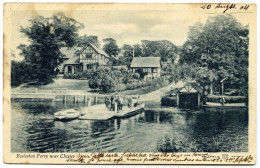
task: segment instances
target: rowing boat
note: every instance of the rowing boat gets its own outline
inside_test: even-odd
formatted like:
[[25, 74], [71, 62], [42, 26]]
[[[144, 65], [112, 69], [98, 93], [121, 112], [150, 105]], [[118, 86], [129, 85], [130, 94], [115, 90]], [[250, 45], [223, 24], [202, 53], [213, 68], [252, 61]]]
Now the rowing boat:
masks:
[[81, 113], [79, 110], [75, 109], [68, 109], [64, 110], [54, 113], [54, 116], [56, 120], [66, 121], [75, 119], [79, 118], [79, 117]]

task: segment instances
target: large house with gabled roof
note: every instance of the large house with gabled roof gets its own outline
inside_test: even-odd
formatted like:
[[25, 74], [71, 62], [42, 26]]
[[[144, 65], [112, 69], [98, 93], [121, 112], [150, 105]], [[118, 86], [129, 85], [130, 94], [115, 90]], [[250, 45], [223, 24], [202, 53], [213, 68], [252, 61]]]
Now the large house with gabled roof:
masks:
[[95, 70], [98, 66], [106, 66], [110, 60], [112, 58], [107, 54], [100, 48], [91, 43], [87, 43], [84, 47], [74, 47], [70, 48], [66, 47], [62, 47], [60, 50], [63, 56], [60, 61], [60, 65], [58, 67], [60, 73], [65, 73], [74, 74], [80, 72], [91, 70]]

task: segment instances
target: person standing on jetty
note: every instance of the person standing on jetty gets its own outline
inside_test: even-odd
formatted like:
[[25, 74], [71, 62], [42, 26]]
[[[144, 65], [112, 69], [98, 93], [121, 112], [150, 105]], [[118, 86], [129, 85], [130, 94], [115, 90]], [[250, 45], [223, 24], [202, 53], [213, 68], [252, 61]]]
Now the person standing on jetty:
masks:
[[113, 96], [111, 96], [111, 105], [110, 110], [113, 111], [115, 110], [115, 97]]
[[124, 101], [122, 96], [119, 96], [118, 99], [119, 106], [119, 110], [122, 110], [123, 105], [123, 101]]
[[109, 98], [107, 97], [105, 97], [105, 104], [107, 109], [111, 109], [109, 107], [111, 103], [110, 102]]
[[131, 96], [128, 100], [128, 107], [131, 108], [133, 103], [132, 97]]

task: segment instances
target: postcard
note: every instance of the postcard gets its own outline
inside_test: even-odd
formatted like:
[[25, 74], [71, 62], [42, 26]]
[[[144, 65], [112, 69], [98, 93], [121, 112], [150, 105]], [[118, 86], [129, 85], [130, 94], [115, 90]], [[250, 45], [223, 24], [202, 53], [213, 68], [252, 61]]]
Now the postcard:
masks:
[[4, 163], [51, 164], [188, 164], [255, 164], [256, 158], [256, 4], [228, 4], [216, 3], [208, 4], [134, 3], [130, 4], [110, 3], [5, 3], [4, 8], [4, 84], [3, 93]]

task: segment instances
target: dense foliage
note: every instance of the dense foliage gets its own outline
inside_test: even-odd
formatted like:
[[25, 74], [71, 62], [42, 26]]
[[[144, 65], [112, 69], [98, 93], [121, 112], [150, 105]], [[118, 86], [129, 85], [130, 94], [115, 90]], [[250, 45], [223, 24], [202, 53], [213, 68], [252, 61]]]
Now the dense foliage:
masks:
[[106, 38], [104, 39], [103, 40], [104, 44], [105, 43], [103, 47], [103, 50], [109, 55], [113, 57], [117, 57], [118, 53], [119, 55], [120, 49], [117, 44], [116, 40], [112, 38]]
[[[61, 13], [57, 14], [47, 18], [40, 16], [35, 17], [31, 20], [29, 20], [31, 25], [25, 28], [21, 26], [21, 33], [29, 39], [30, 43], [29, 45], [22, 44], [17, 48], [21, 50], [21, 54], [24, 58], [24, 61], [20, 64], [26, 64], [32, 67], [24, 71], [24, 75], [30, 76], [30, 80], [35, 80], [39, 82], [46, 81], [46, 79], [49, 79], [55, 75], [54, 69], [58, 66], [58, 59], [62, 56], [60, 52], [60, 47], [63, 46], [71, 47], [76, 44], [76, 40], [78, 36], [78, 30], [84, 26], [75, 20], [67, 17]], [[16, 66], [15, 70], [12, 75], [17, 76], [24, 70], [17, 68], [20, 66]], [[23, 79], [25, 77], [21, 77], [18, 81]]]
[[[128, 71], [124, 69], [123, 68], [119, 70], [115, 69], [112, 69], [108, 67], [98, 67], [96, 71], [92, 71], [93, 76], [92, 74], [90, 77], [89, 83], [89, 87], [94, 90], [100, 90], [106, 93], [111, 92], [127, 90], [131, 90], [149, 86], [159, 84], [157, 83], [162, 83], [166, 80], [160, 78], [149, 81], [145, 81], [141, 78], [139, 73], [133, 73]], [[168, 81], [166, 81], [167, 83], [168, 85]]]
[[141, 41], [143, 50], [143, 56], [160, 56], [163, 63], [169, 60], [172, 62], [174, 62], [177, 56], [178, 52], [178, 48], [171, 42], [167, 40], [155, 41], [143, 40]]
[[98, 47], [100, 47], [100, 41], [99, 41], [97, 36], [91, 36], [93, 35], [86, 36], [88, 35], [82, 35], [84, 36], [79, 36], [77, 39], [76, 45], [80, 47], [84, 46], [89, 43], [93, 44]]
[[176, 81], [189, 78], [195, 80], [203, 86], [210, 85], [211, 87], [211, 92], [222, 87], [220, 81], [226, 78], [226, 83], [229, 87], [233, 87], [240, 90], [241, 95], [247, 95], [248, 77], [248, 35], [249, 31], [247, 26], [242, 26], [232, 15], [219, 15], [214, 17], [210, 17], [206, 22], [205, 25], [198, 23], [191, 27], [188, 35], [188, 39], [183, 46], [180, 53], [179, 65], [174, 67], [167, 67], [168, 73], [175, 72], [177, 73], [172, 76]]

